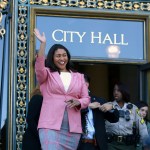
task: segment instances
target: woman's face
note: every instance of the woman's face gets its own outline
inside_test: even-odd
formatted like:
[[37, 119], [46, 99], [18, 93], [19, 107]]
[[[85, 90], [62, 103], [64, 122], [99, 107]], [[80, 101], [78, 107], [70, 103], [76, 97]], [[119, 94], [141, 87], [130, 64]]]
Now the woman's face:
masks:
[[68, 62], [68, 57], [66, 51], [63, 49], [57, 49], [54, 54], [54, 58], [52, 59], [54, 59], [54, 63], [57, 67], [58, 69], [59, 67], [60, 71], [67, 71], [66, 66]]
[[122, 101], [122, 94], [119, 89], [118, 85], [115, 85], [114, 87], [113, 94], [114, 98], [117, 102]]
[[148, 112], [148, 107], [146, 105], [145, 107], [141, 107], [139, 111], [140, 114], [142, 118], [145, 118]]

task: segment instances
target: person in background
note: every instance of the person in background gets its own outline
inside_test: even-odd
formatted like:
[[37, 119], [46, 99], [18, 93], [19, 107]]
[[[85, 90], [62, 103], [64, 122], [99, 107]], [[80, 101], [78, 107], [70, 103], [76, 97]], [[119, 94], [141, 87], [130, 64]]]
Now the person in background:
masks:
[[[81, 111], [82, 120], [83, 134], [82, 134], [78, 148], [78, 150], [107, 150], [107, 140], [105, 126], [105, 119], [111, 122], [117, 122], [119, 119], [119, 113], [117, 109], [113, 109], [112, 104], [108, 103], [102, 98], [97, 97], [93, 96], [89, 91], [89, 93], [91, 97], [91, 102], [87, 108]], [[90, 80], [89, 76], [85, 74], [84, 73], [84, 77], [88, 88], [89, 88]]]
[[150, 136], [150, 121], [148, 119], [148, 104], [146, 102], [142, 101], [138, 101], [135, 105], [138, 107], [139, 111], [138, 113], [140, 114], [140, 115], [144, 120], [147, 126], [148, 132]]
[[[146, 102], [142, 101], [139, 101], [134, 104], [138, 107], [139, 111], [138, 110], [139, 115], [143, 118], [143, 121], [145, 121], [147, 128], [149, 136], [150, 134], [150, 123], [148, 119], [148, 104]], [[141, 144], [143, 143], [139, 143], [139, 146], [138, 144], [136, 150], [142, 150], [143, 145]]]
[[81, 117], [80, 110], [87, 107], [89, 103], [89, 99], [88, 90], [84, 80], [84, 75], [74, 70], [71, 64], [71, 56], [67, 48], [60, 44], [54, 44], [50, 49], [47, 56], [45, 65], [45, 54], [46, 38], [44, 33], [41, 35], [38, 29], [34, 29], [34, 33], [37, 38], [40, 42], [40, 49], [37, 56], [35, 65], [35, 69], [36, 75], [43, 97], [43, 101], [39, 120], [38, 127], [41, 145], [43, 150], [76, 150], [77, 148], [82, 131], [81, 122]]
[[31, 95], [31, 99], [28, 104], [27, 122], [27, 128], [23, 136], [22, 146], [22, 150], [41, 150], [41, 146], [39, 138], [39, 136], [37, 128], [39, 118], [40, 114], [40, 112], [42, 104], [43, 98], [40, 91], [39, 85], [37, 85], [35, 89], [33, 91]]
[[116, 123], [111, 123], [107, 121], [106, 122], [106, 130], [108, 138], [108, 149], [111, 150], [126, 150], [126, 149], [130, 150], [134, 150], [136, 149], [136, 145], [139, 138], [140, 136], [141, 142], [146, 136], [147, 138], [148, 134], [147, 128], [145, 122], [143, 122], [141, 117], [140, 116], [137, 112], [138, 109], [134, 104], [130, 103], [130, 97], [128, 89], [124, 84], [120, 83], [116, 83], [114, 86], [113, 92], [114, 100], [112, 103], [114, 108], [118, 109], [119, 113], [119, 121]]

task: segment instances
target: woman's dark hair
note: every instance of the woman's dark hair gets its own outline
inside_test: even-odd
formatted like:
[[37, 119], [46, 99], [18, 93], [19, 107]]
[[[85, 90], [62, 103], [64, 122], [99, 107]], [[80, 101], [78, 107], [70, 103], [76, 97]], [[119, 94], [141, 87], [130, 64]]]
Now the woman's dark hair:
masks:
[[54, 55], [55, 51], [57, 51], [59, 49], [64, 49], [66, 51], [68, 59], [68, 64], [67, 62], [66, 68], [67, 70], [71, 70], [75, 72], [74, 68], [73, 70], [73, 65], [70, 59], [71, 59], [71, 56], [67, 48], [60, 44], [54, 44], [50, 49], [47, 56], [45, 66], [51, 69], [51, 71], [56, 71], [60, 72], [59, 68], [54, 64]]
[[85, 81], [89, 83], [90, 85], [90, 77], [85, 73], [84, 72], [84, 77]]
[[118, 86], [120, 93], [121, 91], [123, 101], [128, 102], [130, 102], [130, 96], [128, 88], [126, 85], [120, 82], [117, 82], [119, 83], [114, 84]]
[[148, 107], [148, 104], [146, 102], [142, 101], [139, 101], [134, 104], [140, 109], [143, 107]]

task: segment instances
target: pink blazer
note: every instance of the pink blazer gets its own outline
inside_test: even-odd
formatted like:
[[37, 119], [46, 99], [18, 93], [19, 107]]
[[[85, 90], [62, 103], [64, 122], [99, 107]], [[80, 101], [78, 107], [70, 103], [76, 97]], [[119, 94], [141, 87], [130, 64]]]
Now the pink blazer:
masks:
[[[81, 104], [81, 109], [87, 107], [90, 101], [90, 98], [89, 98], [87, 86], [86, 86], [83, 74], [71, 72], [71, 76], [72, 76], [71, 82], [67, 92], [65, 90], [62, 82], [58, 72], [51, 72], [50, 69], [45, 67], [45, 58], [43, 57], [37, 57], [35, 67], [36, 76], [38, 81], [40, 85], [40, 89], [42, 93], [43, 97], [43, 101], [39, 120], [38, 127], [39, 128], [47, 128], [56, 130], [60, 130], [63, 117], [66, 106], [66, 100], [75, 99], [79, 100]], [[82, 133], [81, 120], [80, 110], [79, 110], [75, 108], [67, 108], [70, 131], [71, 132], [78, 133]]]

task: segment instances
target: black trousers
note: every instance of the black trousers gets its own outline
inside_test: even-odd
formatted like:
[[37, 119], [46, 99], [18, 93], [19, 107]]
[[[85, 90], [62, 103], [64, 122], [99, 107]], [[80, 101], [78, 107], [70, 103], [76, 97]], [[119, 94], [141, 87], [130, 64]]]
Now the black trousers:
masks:
[[98, 146], [93, 145], [95, 144], [87, 143], [82, 143], [84, 142], [80, 143], [80, 144], [77, 150], [100, 150], [100, 148], [98, 148]]

